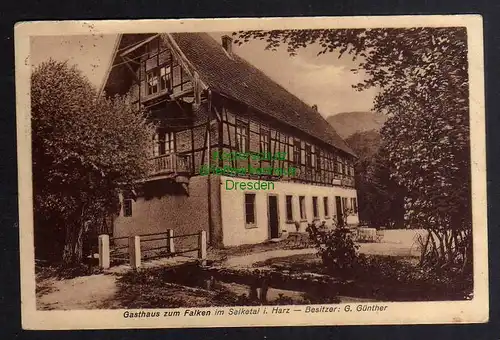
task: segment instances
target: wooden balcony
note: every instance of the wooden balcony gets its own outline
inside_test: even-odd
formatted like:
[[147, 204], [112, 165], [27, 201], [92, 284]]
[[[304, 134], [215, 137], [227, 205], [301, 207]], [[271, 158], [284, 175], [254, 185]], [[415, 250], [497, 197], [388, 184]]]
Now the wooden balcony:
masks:
[[179, 175], [186, 175], [192, 173], [191, 156], [184, 154], [178, 154], [172, 153], [154, 157], [150, 160], [151, 164], [150, 172], [150, 176], [168, 175], [172, 175], [172, 177]]
[[342, 186], [353, 187], [355, 186], [355, 182], [354, 177], [345, 177], [341, 180], [341, 184]]
[[335, 177], [335, 178], [332, 182], [333, 185], [336, 185], [350, 187], [355, 187], [355, 181], [354, 177], [352, 177], [340, 174], [336, 174]]

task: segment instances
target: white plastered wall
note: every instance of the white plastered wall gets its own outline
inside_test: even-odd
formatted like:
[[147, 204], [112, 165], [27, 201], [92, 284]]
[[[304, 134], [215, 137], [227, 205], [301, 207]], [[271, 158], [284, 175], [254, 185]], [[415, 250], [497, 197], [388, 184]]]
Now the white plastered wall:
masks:
[[[224, 247], [263, 242], [271, 238], [268, 223], [268, 195], [274, 195], [278, 196], [279, 229], [291, 232], [297, 231], [293, 221], [300, 221], [299, 196], [305, 196], [306, 219], [301, 221], [300, 231], [305, 231], [307, 224], [313, 222], [313, 215], [312, 196], [318, 197], [318, 205], [319, 221], [326, 221], [327, 225], [332, 226], [332, 216], [336, 214], [335, 201], [336, 196], [351, 198], [357, 198], [355, 188], [339, 187], [331, 187], [308, 184], [285, 182], [274, 182], [274, 190], [225, 190], [225, 180], [244, 181], [248, 180], [220, 176], [223, 238]], [[245, 226], [245, 193], [256, 193], [256, 222], [254, 226]], [[289, 222], [286, 218], [286, 195], [292, 195], [292, 205], [293, 219]], [[359, 222], [357, 213], [349, 216], [347, 220], [348, 224], [355, 224]], [[324, 208], [323, 197], [328, 197], [329, 216], [324, 216]]]

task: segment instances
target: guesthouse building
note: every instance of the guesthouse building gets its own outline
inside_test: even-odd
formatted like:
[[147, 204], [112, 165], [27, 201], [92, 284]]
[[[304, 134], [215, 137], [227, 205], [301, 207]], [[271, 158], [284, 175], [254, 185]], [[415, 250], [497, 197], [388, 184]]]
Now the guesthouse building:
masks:
[[[133, 104], [146, 110], [157, 125], [156, 133], [151, 138], [149, 174], [133, 188], [124, 188], [120, 196], [120, 213], [113, 218], [112, 237], [121, 237], [174, 230], [174, 234], [187, 234], [206, 229], [209, 244], [215, 247], [224, 247], [263, 242], [281, 236], [283, 232], [305, 231], [307, 223], [324, 221], [330, 226], [346, 221], [350, 226], [358, 223], [356, 191], [354, 185], [354, 153], [344, 141], [313, 106], [308, 105], [235, 53], [231, 37], [223, 36], [220, 42], [205, 33], [166, 33], [162, 34], [123, 34], [118, 37], [113, 56], [102, 90], [108, 96], [131, 93]], [[226, 169], [279, 169], [279, 171], [230, 171]], [[256, 185], [250, 186], [246, 182], [261, 183], [258, 190]]]

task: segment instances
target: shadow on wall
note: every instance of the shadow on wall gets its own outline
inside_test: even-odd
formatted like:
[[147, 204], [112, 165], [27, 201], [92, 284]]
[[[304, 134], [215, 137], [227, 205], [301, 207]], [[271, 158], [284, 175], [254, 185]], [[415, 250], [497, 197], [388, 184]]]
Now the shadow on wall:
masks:
[[145, 200], [150, 200], [154, 198], [159, 198], [165, 196], [188, 196], [186, 190], [181, 183], [178, 183], [173, 180], [167, 181], [161, 180], [163, 181], [153, 181], [145, 183], [143, 187], [143, 194]]

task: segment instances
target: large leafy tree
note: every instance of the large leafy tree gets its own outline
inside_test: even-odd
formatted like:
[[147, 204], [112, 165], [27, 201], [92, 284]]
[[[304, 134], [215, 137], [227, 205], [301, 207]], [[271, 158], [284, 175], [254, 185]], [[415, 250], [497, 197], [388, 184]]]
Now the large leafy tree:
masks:
[[147, 169], [147, 149], [151, 134], [151, 127], [142, 113], [133, 109], [128, 96], [111, 98], [102, 97], [76, 67], [71, 67], [65, 62], [49, 60], [39, 65], [33, 72], [31, 79], [32, 142], [35, 225], [35, 244], [38, 257], [44, 257], [54, 261], [62, 261], [67, 265], [74, 265], [81, 262], [83, 241], [89, 230], [101, 228], [118, 209], [117, 192], [123, 185], [133, 185], [134, 181], [142, 177]]
[[390, 176], [407, 191], [405, 206], [406, 224], [427, 229], [429, 235], [423, 242], [422, 262], [436, 268], [470, 272], [472, 262], [470, 168], [467, 38], [466, 28], [460, 27], [417, 27], [413, 28], [290, 30], [234, 32], [235, 42], [241, 44], [254, 39], [266, 40], [268, 49], [274, 50], [281, 45], [287, 46], [289, 53], [293, 55], [300, 49], [313, 45], [320, 48], [319, 54], [334, 53], [341, 56], [349, 56], [358, 63], [353, 72], [364, 72], [366, 80], [353, 86], [360, 91], [375, 87], [380, 90], [374, 101], [374, 110], [387, 114], [389, 118], [382, 130], [386, 158], [385, 162], [390, 169]]
[[382, 139], [379, 131], [371, 130], [370, 131], [358, 132], [346, 138], [346, 142], [350, 145], [357, 154], [358, 158], [355, 164], [355, 170], [356, 188], [358, 192], [359, 210], [359, 217], [361, 222], [366, 222], [371, 226], [389, 228], [400, 228], [404, 227], [404, 198], [406, 194], [404, 188], [391, 178], [391, 173], [386, 161], [385, 149], [382, 145]]

